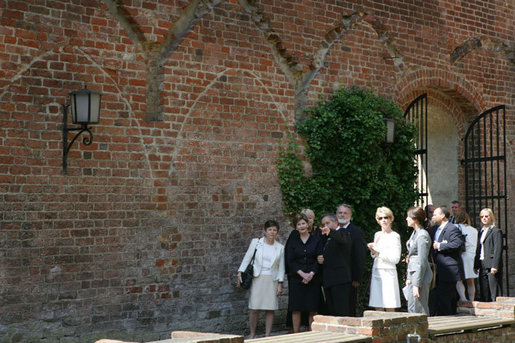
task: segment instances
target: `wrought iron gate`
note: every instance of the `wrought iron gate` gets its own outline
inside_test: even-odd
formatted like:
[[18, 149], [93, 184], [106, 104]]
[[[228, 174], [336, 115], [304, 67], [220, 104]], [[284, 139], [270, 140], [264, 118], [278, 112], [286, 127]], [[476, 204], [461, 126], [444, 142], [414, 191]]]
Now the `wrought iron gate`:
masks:
[[506, 115], [505, 106], [501, 105], [484, 112], [471, 123], [465, 135], [465, 156], [464, 160], [465, 176], [465, 201], [467, 211], [471, 218], [473, 226], [479, 229], [482, 225], [479, 219], [480, 210], [486, 207], [491, 208], [495, 216], [496, 225], [503, 230], [503, 252], [505, 260], [503, 275], [506, 281], [506, 288], [504, 293], [509, 296], [509, 280], [507, 246], [509, 229], [508, 220], [506, 161]]
[[423, 94], [413, 100], [404, 113], [404, 116], [407, 121], [414, 124], [418, 130], [418, 136], [416, 142], [416, 163], [418, 170], [418, 177], [416, 185], [418, 194], [418, 199], [416, 203], [419, 206], [423, 207], [428, 205], [428, 162], [427, 139], [427, 94]]

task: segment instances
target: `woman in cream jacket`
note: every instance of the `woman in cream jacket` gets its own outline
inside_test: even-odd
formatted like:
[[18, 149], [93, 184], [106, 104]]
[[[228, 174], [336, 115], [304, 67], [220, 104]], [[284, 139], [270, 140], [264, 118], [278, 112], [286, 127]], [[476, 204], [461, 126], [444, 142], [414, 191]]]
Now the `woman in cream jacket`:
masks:
[[261, 310], [265, 310], [265, 335], [270, 336], [274, 317], [274, 311], [278, 309], [278, 296], [281, 295], [285, 272], [284, 267], [284, 246], [275, 241], [279, 228], [278, 223], [272, 220], [265, 222], [265, 236], [259, 239], [256, 238], [252, 240], [248, 249], [238, 270], [238, 285], [241, 281], [241, 272], [243, 272], [251, 261], [255, 251], [256, 252], [253, 267], [254, 276], [250, 290], [249, 305], [250, 313], [249, 315], [250, 339], [255, 337], [259, 314]]
[[379, 311], [385, 310], [392, 311], [400, 307], [400, 295], [396, 264], [399, 262], [401, 254], [401, 246], [399, 234], [392, 230], [392, 225], [394, 218], [392, 211], [386, 207], [379, 207], [376, 212], [376, 220], [381, 227], [381, 231], [376, 232], [374, 236], [374, 242], [367, 244], [374, 261], [371, 280], [369, 306], [374, 308]]

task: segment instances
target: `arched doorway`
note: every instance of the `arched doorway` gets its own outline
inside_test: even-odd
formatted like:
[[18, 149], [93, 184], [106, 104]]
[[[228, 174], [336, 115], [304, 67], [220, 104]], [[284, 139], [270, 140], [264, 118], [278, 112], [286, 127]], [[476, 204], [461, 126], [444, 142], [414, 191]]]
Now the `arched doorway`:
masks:
[[445, 205], [459, 198], [459, 166], [458, 159], [459, 145], [458, 132], [451, 114], [443, 108], [432, 104], [428, 104], [428, 93], [423, 93], [411, 102], [404, 114], [406, 120], [416, 125], [418, 132], [418, 137], [416, 141], [417, 151], [416, 149], [418, 170], [417, 189], [419, 197], [417, 204], [424, 207], [429, 204]]

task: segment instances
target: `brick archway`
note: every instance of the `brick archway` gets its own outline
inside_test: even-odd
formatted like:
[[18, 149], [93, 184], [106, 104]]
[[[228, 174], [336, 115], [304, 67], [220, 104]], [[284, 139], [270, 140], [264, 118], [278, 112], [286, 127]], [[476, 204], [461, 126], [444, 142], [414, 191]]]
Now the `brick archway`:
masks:
[[[458, 199], [464, 200], [464, 170], [460, 163], [464, 155], [464, 147], [462, 139], [470, 122], [480, 113], [482, 109], [488, 107], [485, 103], [483, 96], [465, 79], [449, 70], [440, 70], [434, 71], [422, 70], [418, 70], [405, 75], [396, 85], [397, 102], [401, 105], [402, 108], [406, 108], [411, 101], [423, 93], [427, 93], [428, 97], [428, 106], [441, 115], [445, 113], [452, 122], [452, 124], [448, 122], [448, 126], [450, 130], [455, 132], [456, 138], [456, 150], [451, 149], [456, 156], [453, 162], [457, 170], [454, 177], [451, 170], [447, 171], [449, 174], [447, 179], [452, 179], [456, 180], [456, 184], [452, 187], [456, 189]], [[456, 200], [445, 197], [446, 201]], [[429, 165], [430, 169], [433, 164], [430, 160]], [[428, 140], [432, 139], [429, 135]]]
[[[412, 99], [423, 92], [427, 92], [429, 96], [436, 100], [446, 107], [451, 107], [458, 108], [465, 114], [479, 113], [489, 107], [480, 91], [472, 86], [472, 84], [462, 77], [451, 70], [432, 70], [421, 69], [408, 73], [400, 79], [396, 84], [396, 100], [402, 107], [406, 107]], [[469, 122], [472, 118], [465, 117], [465, 121]]]

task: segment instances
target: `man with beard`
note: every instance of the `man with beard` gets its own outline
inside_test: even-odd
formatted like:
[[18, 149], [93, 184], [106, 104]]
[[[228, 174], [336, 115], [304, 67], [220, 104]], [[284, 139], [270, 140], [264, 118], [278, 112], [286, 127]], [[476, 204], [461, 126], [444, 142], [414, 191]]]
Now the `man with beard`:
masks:
[[336, 210], [336, 215], [338, 220], [339, 228], [349, 233], [352, 241], [351, 262], [350, 260], [351, 265], [352, 285], [350, 292], [349, 305], [350, 316], [356, 316], [356, 310], [358, 290], [363, 276], [366, 255], [367, 245], [364, 234], [361, 228], [351, 223], [352, 215], [352, 209], [350, 205], [344, 204], [339, 204]]

